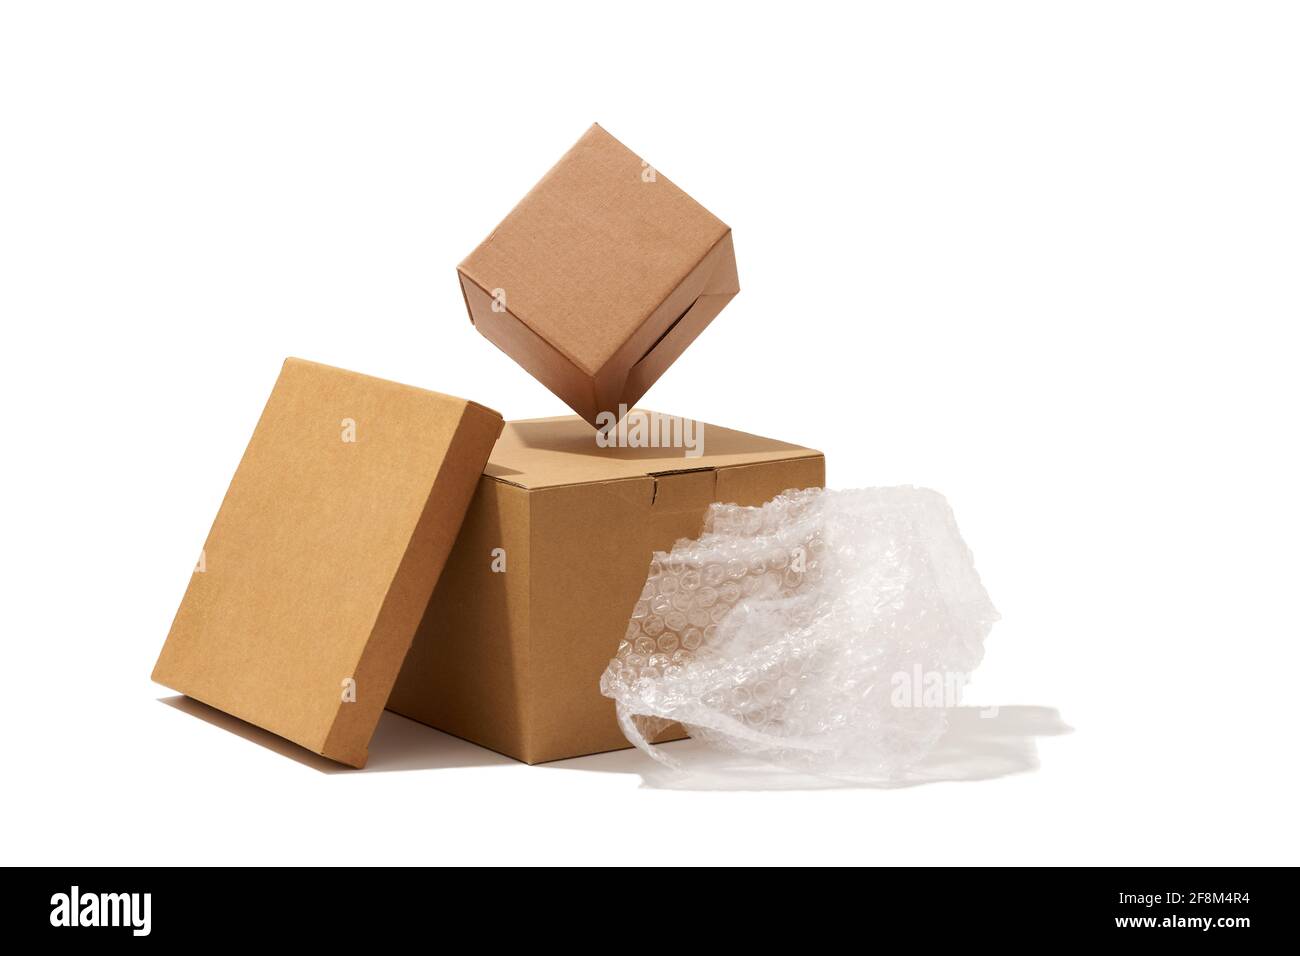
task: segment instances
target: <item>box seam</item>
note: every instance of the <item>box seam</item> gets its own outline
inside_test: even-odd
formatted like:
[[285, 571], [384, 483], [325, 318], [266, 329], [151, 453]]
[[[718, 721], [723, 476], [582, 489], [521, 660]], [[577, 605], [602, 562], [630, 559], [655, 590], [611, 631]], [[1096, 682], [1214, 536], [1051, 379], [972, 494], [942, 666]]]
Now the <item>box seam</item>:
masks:
[[824, 453], [813, 449], [808, 449], [806, 454], [793, 454], [778, 458], [764, 458], [751, 462], [737, 462], [728, 464], [671, 469], [612, 478], [567, 481], [535, 485], [526, 485], [503, 476], [492, 475], [485, 472], [483, 477], [530, 492], [583, 485], [593, 485], [660, 477], [688, 473], [706, 471], [719, 471], [750, 466], [825, 457]]
[[[667, 287], [667, 291], [640, 317], [632, 331], [627, 337], [626, 342], [639, 333], [655, 312], [715, 250], [732, 232], [731, 227], [719, 221], [724, 227], [723, 231], [705, 251], [698, 257]], [[630, 371], [650, 354], [663, 338], [661, 337], [639, 358], [628, 366]], [[606, 371], [617, 356], [618, 349], [605, 361], [595, 375], [600, 376]], [[714, 268], [704, 280], [705, 287], [716, 271], [719, 265], [715, 264]], [[677, 321], [690, 312], [689, 307]], [[701, 297], [697, 296], [695, 302]]]

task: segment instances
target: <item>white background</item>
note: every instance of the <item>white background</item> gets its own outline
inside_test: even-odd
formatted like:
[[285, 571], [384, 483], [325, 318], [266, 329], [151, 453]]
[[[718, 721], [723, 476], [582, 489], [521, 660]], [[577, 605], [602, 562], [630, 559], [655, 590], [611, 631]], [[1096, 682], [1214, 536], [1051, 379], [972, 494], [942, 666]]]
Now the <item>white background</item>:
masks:
[[[0, 10], [0, 313], [3, 396], [3, 860], [43, 864], [377, 862], [1296, 863], [1297, 611], [1296, 324], [1300, 307], [1300, 22], [1287, 4], [1040, 3], [735, 6], [696, 4], [167, 4], [6, 3]], [[1002, 617], [969, 695], [974, 703], [1054, 707], [1075, 732], [1040, 739], [1038, 770], [905, 788], [683, 793], [643, 786], [636, 753], [530, 769], [391, 716], [379, 728], [370, 772], [332, 773], [177, 708], [148, 676], [212, 518], [284, 356], [296, 355], [476, 399], [514, 418], [566, 413], [562, 404], [471, 329], [453, 267], [591, 122], [598, 121], [734, 227], [743, 292], [645, 398], [646, 406], [825, 449], [833, 486], [920, 483], [947, 494]]]

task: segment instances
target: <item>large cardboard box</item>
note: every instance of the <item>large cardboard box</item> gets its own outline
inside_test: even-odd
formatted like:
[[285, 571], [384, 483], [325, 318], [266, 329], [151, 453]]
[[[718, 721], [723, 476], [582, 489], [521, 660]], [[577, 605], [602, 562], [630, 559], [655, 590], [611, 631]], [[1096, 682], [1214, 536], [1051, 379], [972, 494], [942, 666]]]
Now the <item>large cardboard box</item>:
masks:
[[[616, 723], [613, 703], [599, 694], [599, 677], [615, 653], [646, 580], [653, 551], [669, 549], [678, 538], [699, 536], [707, 506], [716, 501], [758, 505], [787, 489], [823, 486], [825, 462], [819, 451], [709, 425], [634, 410], [601, 445], [591, 427], [576, 417], [509, 422], [496, 444], [387, 705], [396, 712], [532, 764], [629, 746]], [[649, 435], [661, 437], [660, 447], [635, 447]], [[664, 447], [676, 434], [687, 447]]]
[[467, 309], [474, 326], [596, 428], [606, 426], [637, 401], [740, 290], [730, 228], [598, 125], [593, 125], [457, 269]]
[[152, 675], [154, 680], [342, 763], [363, 767], [370, 740], [501, 427], [501, 415], [473, 402], [292, 358], [284, 366], [218, 512]]

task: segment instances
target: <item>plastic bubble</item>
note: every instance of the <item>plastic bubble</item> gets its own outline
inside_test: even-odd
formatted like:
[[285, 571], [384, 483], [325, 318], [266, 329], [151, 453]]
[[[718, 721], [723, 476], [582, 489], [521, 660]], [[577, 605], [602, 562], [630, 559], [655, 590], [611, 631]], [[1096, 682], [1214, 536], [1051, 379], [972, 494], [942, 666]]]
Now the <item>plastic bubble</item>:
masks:
[[997, 617], [945, 500], [933, 491], [906, 487], [844, 491], [790, 491], [757, 508], [715, 503], [709, 511], [702, 536], [655, 555], [645, 593], [658, 596], [638, 603], [623, 645], [601, 679], [601, 692], [615, 700], [621, 726], [630, 741], [665, 764], [675, 762], [646, 737], [667, 721], [681, 721], [691, 736], [721, 750], [753, 755], [793, 769], [871, 780], [896, 778], [925, 756], [946, 727], [946, 711], [959, 702], [962, 686], [983, 656], [983, 643]]

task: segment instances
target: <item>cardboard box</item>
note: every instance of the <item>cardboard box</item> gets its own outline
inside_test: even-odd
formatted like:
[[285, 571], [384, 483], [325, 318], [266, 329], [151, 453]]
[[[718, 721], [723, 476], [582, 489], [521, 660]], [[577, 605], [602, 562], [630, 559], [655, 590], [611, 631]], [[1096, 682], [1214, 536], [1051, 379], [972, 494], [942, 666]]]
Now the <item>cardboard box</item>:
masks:
[[476, 328], [595, 427], [603, 427], [635, 404], [739, 290], [731, 229], [598, 125], [593, 125], [459, 267], [459, 277], [469, 315]]
[[[632, 610], [645, 583], [653, 550], [668, 550], [678, 538], [699, 536], [706, 508], [715, 500], [756, 506], [787, 489], [823, 486], [825, 462], [821, 452], [714, 426], [663, 418], [637, 410], [620, 424], [622, 446], [598, 448], [597, 435], [579, 417], [508, 422], [490, 457], [460, 533], [389, 700], [389, 709], [531, 764], [629, 746], [616, 724], [613, 702], [599, 694], [598, 680], [625, 634]], [[678, 421], [684, 442], [702, 436], [702, 448], [630, 447], [641, 424], [658, 421], [660, 428], [642, 428], [639, 435], [669, 433], [667, 422]]]
[[363, 767], [369, 742], [502, 425], [500, 414], [468, 401], [291, 358], [285, 364], [227, 492], [153, 672], [154, 680], [342, 763]]

